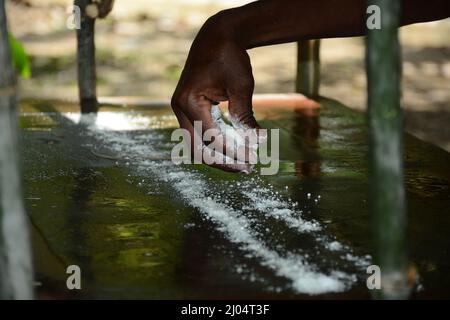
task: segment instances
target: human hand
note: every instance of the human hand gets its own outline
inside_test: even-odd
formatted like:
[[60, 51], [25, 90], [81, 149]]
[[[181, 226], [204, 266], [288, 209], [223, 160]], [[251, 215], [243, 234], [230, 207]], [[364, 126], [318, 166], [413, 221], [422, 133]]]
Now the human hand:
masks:
[[[250, 60], [245, 48], [241, 46], [227, 23], [219, 13], [207, 21], [198, 34], [190, 50], [187, 60], [171, 102], [172, 107], [181, 127], [189, 131], [191, 138], [194, 137], [194, 121], [202, 121], [202, 133], [209, 129], [219, 129], [211, 114], [212, 105], [222, 101], [228, 101], [229, 112], [232, 123], [246, 129], [255, 129], [259, 127], [253, 115], [252, 104], [252, 98], [254, 82]], [[215, 163], [211, 165], [229, 171], [249, 171], [249, 164], [240, 162], [231, 164]], [[232, 146], [226, 145], [225, 136], [214, 136], [222, 142], [224, 154]], [[248, 156], [248, 147], [244, 153]], [[192, 139], [191, 146], [195, 146]]]

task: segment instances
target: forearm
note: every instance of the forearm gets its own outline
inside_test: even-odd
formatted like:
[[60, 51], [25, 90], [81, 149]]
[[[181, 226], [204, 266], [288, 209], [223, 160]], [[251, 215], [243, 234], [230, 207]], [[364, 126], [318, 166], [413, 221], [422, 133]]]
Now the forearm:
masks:
[[[213, 23], [219, 24], [217, 28], [247, 49], [267, 45], [310, 39], [340, 37], [359, 36], [365, 34], [366, 4], [364, 0], [260, 0], [244, 6], [223, 11], [211, 19], [209, 23], [213, 29]], [[435, 20], [446, 18], [450, 15], [450, 0], [402, 0], [402, 25]]]

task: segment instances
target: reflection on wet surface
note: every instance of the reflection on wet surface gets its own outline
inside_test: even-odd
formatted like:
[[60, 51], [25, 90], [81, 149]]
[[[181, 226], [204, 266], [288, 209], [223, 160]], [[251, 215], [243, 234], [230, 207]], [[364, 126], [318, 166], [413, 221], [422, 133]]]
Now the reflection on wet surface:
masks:
[[[164, 160], [171, 152], [170, 132], [177, 124], [169, 109], [102, 109], [94, 124], [80, 124], [76, 107], [46, 102], [23, 102], [21, 114], [23, 167], [27, 208], [32, 225], [39, 297], [124, 298], [367, 298], [365, 267], [371, 262], [371, 251], [367, 202], [367, 148], [364, 116], [351, 111], [332, 101], [324, 100], [321, 111], [269, 109], [257, 113], [261, 126], [280, 129], [280, 171], [276, 176], [240, 175], [226, 173], [200, 165], [176, 166]], [[410, 256], [421, 277], [414, 297], [450, 297], [449, 232], [449, 154], [406, 135], [406, 181], [410, 222]], [[82, 291], [67, 291], [65, 268], [72, 264], [80, 265], [82, 272]]]

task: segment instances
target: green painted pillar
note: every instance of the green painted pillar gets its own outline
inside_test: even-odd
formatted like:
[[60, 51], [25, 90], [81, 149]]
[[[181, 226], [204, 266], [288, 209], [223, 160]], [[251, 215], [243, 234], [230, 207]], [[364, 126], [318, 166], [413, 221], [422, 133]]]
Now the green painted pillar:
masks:
[[5, 0], [0, 0], [0, 299], [33, 299], [33, 274], [31, 253], [26, 216], [23, 204], [21, 188], [21, 179], [19, 173], [19, 162], [17, 148], [17, 126], [16, 99], [15, 95], [16, 87], [15, 73], [13, 69], [8, 36], [5, 6]]
[[408, 266], [407, 253], [406, 226], [406, 206], [403, 171], [403, 118], [400, 104], [401, 86], [401, 54], [398, 36], [398, 28], [400, 24], [401, 0], [366, 0], [367, 7], [374, 5], [378, 6], [381, 20], [381, 29], [368, 29], [366, 41], [366, 62], [368, 85], [368, 116], [370, 151], [369, 161], [370, 205], [373, 228], [375, 253], [373, 262], [381, 268], [381, 290], [373, 290], [374, 298], [389, 299], [402, 299], [408, 297], [407, 270]]
[[318, 96], [319, 92], [320, 78], [320, 40], [302, 40], [297, 43], [298, 48], [297, 57], [297, 69], [296, 88], [296, 92], [301, 93], [307, 96], [312, 97]]

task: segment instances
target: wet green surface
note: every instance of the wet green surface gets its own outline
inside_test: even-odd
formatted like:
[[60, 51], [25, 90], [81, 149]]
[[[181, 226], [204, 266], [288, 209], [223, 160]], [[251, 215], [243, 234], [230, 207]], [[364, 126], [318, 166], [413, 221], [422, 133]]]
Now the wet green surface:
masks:
[[[267, 219], [247, 207], [249, 200], [235, 189], [252, 187], [257, 174], [246, 176], [227, 173], [202, 166], [186, 166], [187, 172], [195, 172], [209, 187], [209, 195], [218, 202], [229, 200], [231, 206], [252, 223], [248, 228], [263, 245], [285, 257], [292, 253], [305, 257], [320, 270], [341, 269], [357, 277], [357, 282], [343, 292], [314, 296], [298, 293], [287, 280], [236, 244], [227, 235], [228, 230], [206, 216], [168, 182], [158, 176], [158, 170], [146, 172], [142, 165], [158, 164], [162, 161], [141, 162], [126, 149], [124, 154], [110, 149], [84, 127], [75, 124], [59, 112], [77, 111], [73, 106], [47, 102], [23, 102], [20, 121], [22, 129], [22, 153], [26, 204], [32, 227], [39, 296], [63, 298], [365, 298], [370, 296], [365, 286], [366, 271], [338, 257], [346, 253], [320, 249], [317, 243], [320, 236], [334, 239], [351, 248], [352, 255], [364, 256], [371, 253], [367, 196], [367, 142], [364, 116], [329, 100], [324, 100], [319, 117], [308, 112], [274, 109], [256, 112], [262, 127], [280, 128], [280, 145], [281, 170], [277, 175], [258, 177], [257, 186], [271, 185], [270, 193], [278, 192], [278, 197], [298, 203], [303, 220], [320, 222], [324, 230], [313, 236], [294, 231], [283, 219]], [[450, 154], [407, 135], [405, 139], [406, 151], [406, 182], [408, 205], [410, 258], [421, 277], [413, 296], [423, 298], [450, 298], [450, 218], [449, 214]], [[106, 111], [136, 116], [148, 127], [129, 131], [129, 135], [137, 145], [142, 144], [140, 137], [150, 133], [152, 138], [147, 142], [167, 155], [170, 150], [170, 134], [176, 123], [169, 109], [146, 110], [114, 108]], [[82, 290], [67, 291], [65, 268], [72, 264], [80, 265], [82, 272]], [[160, 170], [171, 168], [167, 165]]]

